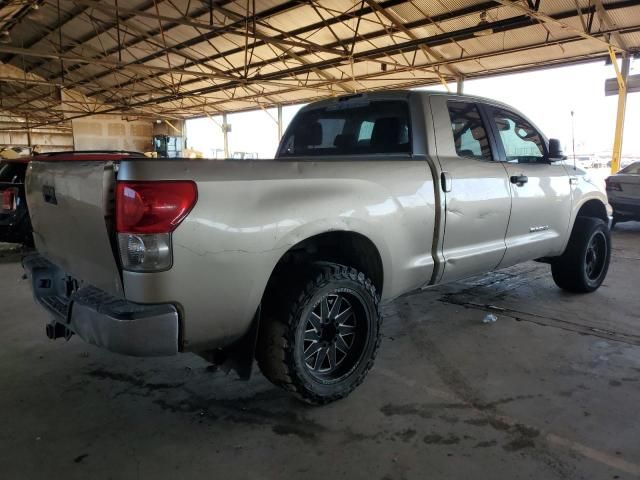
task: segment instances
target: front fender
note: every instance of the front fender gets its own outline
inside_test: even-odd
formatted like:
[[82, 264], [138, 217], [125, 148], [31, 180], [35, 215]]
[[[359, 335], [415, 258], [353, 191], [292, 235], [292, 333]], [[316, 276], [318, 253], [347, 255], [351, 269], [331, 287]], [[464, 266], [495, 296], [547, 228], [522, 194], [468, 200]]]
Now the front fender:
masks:
[[[572, 192], [572, 211], [564, 244], [563, 252], [567, 245], [577, 217], [580, 212], [588, 212], [590, 216], [595, 216], [610, 224], [611, 210], [605, 190], [600, 184], [590, 177], [586, 171], [582, 170], [578, 170], [570, 173], [576, 177], [576, 183], [573, 187]], [[597, 202], [603, 206], [603, 212], [594, 210], [591, 202]]]

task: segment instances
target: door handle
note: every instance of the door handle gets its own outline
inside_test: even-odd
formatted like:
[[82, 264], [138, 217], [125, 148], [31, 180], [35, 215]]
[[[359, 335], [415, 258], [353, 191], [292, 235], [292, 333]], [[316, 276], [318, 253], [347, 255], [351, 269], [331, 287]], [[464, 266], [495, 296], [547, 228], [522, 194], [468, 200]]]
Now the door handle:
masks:
[[443, 191], [446, 192], [451, 192], [452, 186], [452, 181], [451, 176], [448, 172], [444, 171], [441, 174], [441, 186]]
[[518, 175], [516, 176], [511, 176], [510, 178], [510, 182], [517, 185], [518, 186], [522, 186], [526, 183], [528, 182], [528, 177], [524, 175]]

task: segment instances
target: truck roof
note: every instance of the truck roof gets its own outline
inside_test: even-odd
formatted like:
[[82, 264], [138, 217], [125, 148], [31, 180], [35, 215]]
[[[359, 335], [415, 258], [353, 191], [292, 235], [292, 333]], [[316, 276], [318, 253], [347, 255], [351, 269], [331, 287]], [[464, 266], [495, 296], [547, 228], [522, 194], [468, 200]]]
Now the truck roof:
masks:
[[51, 160], [60, 161], [80, 161], [103, 160], [122, 160], [132, 158], [147, 158], [142, 152], [128, 151], [120, 151], [96, 150], [94, 151], [77, 151], [55, 152], [44, 153], [10, 160], [11, 161], [27, 163], [31, 161], [47, 161]]
[[457, 98], [465, 98], [471, 100], [476, 100], [501, 105], [512, 108], [500, 101], [485, 97], [465, 94], [458, 94], [454, 92], [445, 92], [433, 90], [418, 90], [396, 89], [394, 90], [383, 90], [343, 95], [311, 103], [305, 106], [302, 110], [319, 108], [334, 104], [337, 102], [346, 101], [359, 98], [367, 99], [384, 100], [405, 99], [411, 95], [430, 96], [449, 96]]

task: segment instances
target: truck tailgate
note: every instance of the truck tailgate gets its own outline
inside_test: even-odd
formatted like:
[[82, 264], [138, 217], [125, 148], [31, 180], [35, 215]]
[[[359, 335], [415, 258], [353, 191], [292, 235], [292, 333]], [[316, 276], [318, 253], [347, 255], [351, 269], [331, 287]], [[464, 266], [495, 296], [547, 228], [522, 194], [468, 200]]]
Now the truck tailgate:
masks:
[[112, 195], [115, 182], [115, 171], [113, 162], [97, 161], [86, 162], [74, 161], [35, 161], [30, 163], [26, 178], [26, 189], [27, 203], [33, 227], [34, 242], [39, 253], [75, 278], [117, 296], [123, 296], [122, 283], [112, 244], [110, 231], [113, 208]]

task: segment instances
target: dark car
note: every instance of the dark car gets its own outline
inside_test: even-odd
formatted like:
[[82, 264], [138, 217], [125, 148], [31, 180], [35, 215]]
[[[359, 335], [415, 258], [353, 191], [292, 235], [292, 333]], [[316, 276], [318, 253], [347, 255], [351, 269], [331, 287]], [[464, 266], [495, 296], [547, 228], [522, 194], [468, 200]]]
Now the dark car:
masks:
[[613, 209], [613, 222], [616, 223], [634, 220], [640, 220], [640, 162], [635, 162], [619, 171], [617, 174], [611, 176], [606, 179], [606, 189], [609, 202]]
[[29, 246], [33, 245], [31, 224], [25, 198], [24, 187], [25, 175], [29, 160], [28, 156], [22, 158], [0, 161], [0, 242], [21, 243]]
[[32, 157], [21, 157], [14, 159], [0, 160], [0, 242], [13, 243], [19, 243], [29, 246], [33, 246], [32, 227], [27, 207], [24, 186], [26, 173], [29, 162], [33, 160], [78, 161], [110, 160], [115, 161], [133, 158], [145, 158], [144, 154], [139, 152], [113, 151], [77, 151], [73, 152], [60, 152], [40, 154]]

